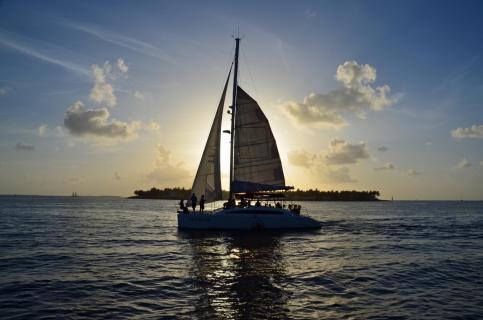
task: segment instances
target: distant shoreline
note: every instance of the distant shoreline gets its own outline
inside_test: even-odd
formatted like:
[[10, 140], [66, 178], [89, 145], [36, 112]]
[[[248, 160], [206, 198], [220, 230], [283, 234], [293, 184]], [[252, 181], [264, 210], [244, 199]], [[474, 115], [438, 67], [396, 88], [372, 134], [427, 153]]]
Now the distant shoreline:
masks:
[[[301, 201], [322, 202], [379, 202], [392, 201], [390, 200], [375, 199], [369, 200], [358, 200], [336, 199], [330, 199], [320, 200], [316, 199], [294, 198], [286, 198], [285, 201]], [[152, 200], [181, 200], [181, 198], [172, 198], [166, 197], [168, 198], [159, 197], [129, 196], [128, 199]], [[219, 200], [221, 201], [225, 201], [228, 199], [222, 199], [224, 200]], [[407, 201], [411, 201], [413, 200], [409, 200]]]
[[[380, 196], [380, 192], [375, 190], [367, 191], [346, 190], [340, 191], [336, 191], [332, 190], [328, 191], [323, 191], [315, 189], [302, 190], [298, 189], [296, 190], [288, 191], [283, 194], [287, 201], [356, 201], [360, 202], [377, 201], [381, 201], [378, 197]], [[185, 200], [189, 199], [191, 195], [191, 189], [179, 188], [180, 187], [159, 189], [153, 187], [148, 190], [138, 190], [134, 191], [134, 196], [128, 197], [132, 199], [146, 199]], [[229, 193], [225, 189], [222, 193], [222, 199], [228, 199]]]

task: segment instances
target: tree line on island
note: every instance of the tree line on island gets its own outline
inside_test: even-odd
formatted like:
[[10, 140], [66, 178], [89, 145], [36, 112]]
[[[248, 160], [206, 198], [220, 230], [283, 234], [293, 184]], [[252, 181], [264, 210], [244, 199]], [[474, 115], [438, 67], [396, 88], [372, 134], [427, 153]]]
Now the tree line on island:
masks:
[[[339, 191], [335, 190], [328, 191], [324, 191], [316, 189], [311, 189], [305, 190], [298, 189], [285, 192], [285, 198], [290, 201], [372, 201], [379, 201], [380, 191]], [[191, 189], [186, 189], [183, 187], [177, 187], [160, 189], [153, 187], [149, 190], [144, 191], [142, 190], [138, 190], [134, 191], [135, 196], [129, 198], [142, 199], [169, 199], [174, 200], [189, 199], [191, 195]], [[223, 199], [228, 199], [230, 192], [223, 190]]]

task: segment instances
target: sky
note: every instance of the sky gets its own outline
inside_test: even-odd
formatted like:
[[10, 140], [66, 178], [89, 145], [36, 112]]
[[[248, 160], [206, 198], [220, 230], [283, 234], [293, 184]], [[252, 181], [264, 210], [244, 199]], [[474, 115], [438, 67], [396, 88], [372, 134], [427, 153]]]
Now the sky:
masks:
[[[2, 0], [0, 4], [0, 194], [70, 195], [74, 191], [81, 195], [132, 195], [134, 190], [175, 186], [191, 187], [233, 56], [235, 35], [241, 35], [240, 84], [260, 105], [269, 120], [278, 145], [287, 184], [303, 189], [338, 190], [380, 190], [383, 199], [483, 200], [483, 2], [479, 1], [202, 1], [22, 1]], [[228, 134], [222, 137], [222, 176], [225, 189], [228, 184]], [[224, 116], [223, 129], [229, 129], [229, 115]]]

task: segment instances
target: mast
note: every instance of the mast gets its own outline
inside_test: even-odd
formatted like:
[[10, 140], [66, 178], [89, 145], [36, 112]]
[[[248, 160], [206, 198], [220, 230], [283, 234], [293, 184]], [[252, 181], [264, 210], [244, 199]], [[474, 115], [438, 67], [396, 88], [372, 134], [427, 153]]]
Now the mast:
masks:
[[230, 188], [229, 199], [231, 199], [233, 194], [232, 187], [232, 183], [234, 180], [234, 144], [235, 128], [236, 106], [237, 89], [238, 71], [238, 64], [239, 46], [240, 38], [238, 37], [234, 40], [236, 41], [235, 54], [235, 63], [233, 83], [232, 111], [231, 126], [231, 134], [230, 157]]

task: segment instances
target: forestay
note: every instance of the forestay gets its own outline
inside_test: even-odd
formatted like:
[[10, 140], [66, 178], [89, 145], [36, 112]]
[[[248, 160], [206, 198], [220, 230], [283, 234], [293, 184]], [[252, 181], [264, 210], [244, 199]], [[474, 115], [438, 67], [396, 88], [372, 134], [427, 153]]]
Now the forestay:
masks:
[[216, 113], [203, 153], [192, 188], [192, 192], [200, 199], [204, 194], [206, 202], [210, 202], [222, 199], [221, 177], [220, 168], [220, 150], [221, 128], [225, 97], [231, 70], [230, 70]]
[[235, 128], [234, 163], [234, 182], [241, 181], [264, 184], [285, 186], [285, 182], [283, 170], [276, 142], [270, 127], [268, 120], [255, 100], [246, 93], [242, 88], [238, 86], [237, 90]]

